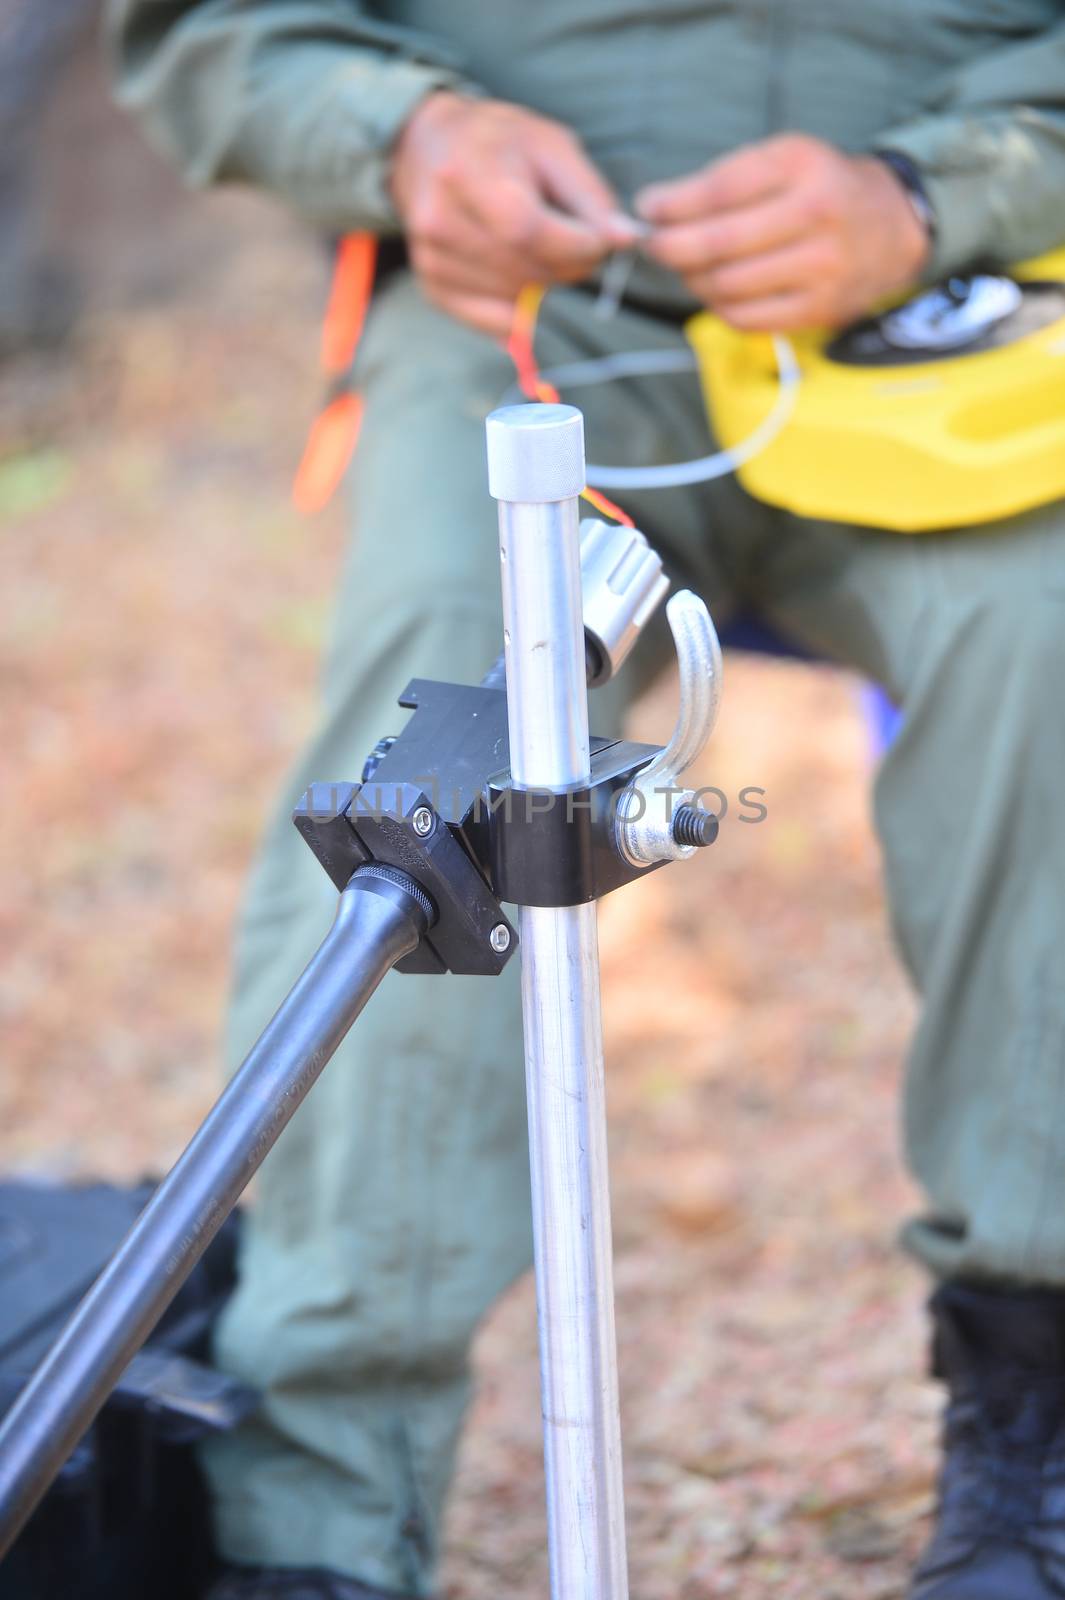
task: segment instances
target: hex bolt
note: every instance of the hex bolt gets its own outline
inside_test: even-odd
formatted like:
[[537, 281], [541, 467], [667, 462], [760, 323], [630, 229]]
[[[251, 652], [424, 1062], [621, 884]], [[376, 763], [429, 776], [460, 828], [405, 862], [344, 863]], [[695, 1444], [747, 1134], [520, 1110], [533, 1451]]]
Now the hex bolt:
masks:
[[411, 819], [414, 832], [420, 837], [425, 837], [432, 832], [435, 820], [433, 812], [429, 807], [424, 805], [416, 808], [413, 813]]
[[701, 848], [710, 845], [716, 840], [719, 830], [719, 819], [715, 814], [689, 804], [679, 806], [672, 820], [672, 835], [678, 845]]
[[505, 924], [501, 923], [493, 927], [490, 934], [490, 943], [493, 950], [497, 953], [501, 954], [506, 952], [510, 945], [511, 941], [510, 931]]

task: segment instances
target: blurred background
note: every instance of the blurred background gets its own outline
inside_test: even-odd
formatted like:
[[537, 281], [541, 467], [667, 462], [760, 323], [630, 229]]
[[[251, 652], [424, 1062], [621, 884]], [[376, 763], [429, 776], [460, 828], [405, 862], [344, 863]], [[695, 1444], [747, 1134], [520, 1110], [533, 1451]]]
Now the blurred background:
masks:
[[[339, 510], [305, 523], [288, 506], [290, 479], [320, 394], [315, 362], [326, 269], [321, 248], [267, 201], [239, 192], [190, 197], [109, 102], [89, 0], [19, 0], [0, 23], [0, 686], [4, 806], [0, 843], [0, 1172], [131, 1180], [170, 1164], [215, 1094], [232, 922], [244, 873], [280, 775], [311, 726], [317, 655], [342, 548]], [[727, 817], [719, 844], [689, 872], [658, 875], [603, 905], [602, 928], [626, 1463], [635, 1600], [740, 1594], [747, 1600], [883, 1600], [900, 1595], [930, 1507], [935, 1394], [923, 1380], [922, 1282], [893, 1246], [910, 1194], [896, 1154], [897, 1083], [913, 1006], [889, 946], [867, 800], [875, 758], [856, 683], [833, 670], [732, 655], [723, 718], [699, 777], [733, 795], [746, 784], [764, 787], [769, 819], [755, 827]], [[444, 1591], [463, 1600], [532, 1600], [546, 1593], [534, 1307], [527, 1281], [500, 1305], [477, 1344], [480, 1389], [454, 1502]], [[637, 709], [635, 736], [661, 739], [672, 722], [672, 686], [666, 683]]]

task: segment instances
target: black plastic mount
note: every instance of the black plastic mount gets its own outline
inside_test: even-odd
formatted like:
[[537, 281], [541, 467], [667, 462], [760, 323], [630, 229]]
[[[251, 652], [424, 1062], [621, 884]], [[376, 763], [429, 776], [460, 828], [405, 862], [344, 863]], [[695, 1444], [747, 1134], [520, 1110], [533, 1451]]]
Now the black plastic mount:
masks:
[[559, 793], [516, 788], [510, 778], [506, 694], [501, 688], [466, 686], [415, 679], [398, 702], [414, 714], [392, 744], [380, 741], [364, 783], [317, 783], [307, 790], [294, 814], [295, 825], [339, 889], [344, 888], [357, 868], [371, 861], [406, 872], [431, 900], [436, 917], [417, 950], [398, 964], [399, 972], [493, 974], [502, 970], [517, 944], [517, 933], [499, 903], [564, 907], [594, 900], [656, 868], [629, 866], [613, 844], [616, 797], [658, 752], [658, 747], [619, 741], [593, 741], [591, 784]]
[[[418, 784], [375, 782], [371, 785], [315, 784], [304, 795], [294, 814], [294, 823], [339, 889], [345, 888], [357, 867], [373, 862], [397, 868], [409, 875], [432, 903], [436, 917], [415, 951], [398, 963], [397, 971], [494, 975], [501, 971], [518, 937], [479, 870], [449, 826], [434, 810], [430, 796]], [[428, 832], [416, 831], [416, 821], [429, 817]]]
[[[616, 802], [633, 778], [658, 752], [658, 747], [626, 741], [595, 741], [591, 756], [591, 783], [558, 791], [518, 788], [507, 771], [490, 778], [484, 805], [482, 848], [488, 860], [490, 881], [500, 898], [524, 906], [570, 906], [598, 899], [653, 869], [632, 867], [615, 847]], [[466, 825], [471, 833], [477, 824]]]

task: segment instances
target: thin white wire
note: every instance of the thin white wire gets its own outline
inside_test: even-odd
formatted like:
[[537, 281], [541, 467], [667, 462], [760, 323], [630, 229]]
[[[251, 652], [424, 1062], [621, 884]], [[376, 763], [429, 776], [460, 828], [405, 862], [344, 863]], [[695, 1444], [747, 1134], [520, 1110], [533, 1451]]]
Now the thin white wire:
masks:
[[[801, 380], [801, 370], [790, 339], [777, 334], [772, 337], [779, 382], [775, 403], [764, 419], [746, 438], [730, 448], [684, 462], [643, 467], [633, 467], [587, 464], [586, 475], [590, 487], [614, 490], [635, 490], [689, 486], [729, 475], [764, 450], [777, 437], [793, 413]], [[657, 375], [692, 370], [698, 365], [691, 350], [653, 350], [629, 352], [565, 364], [543, 371], [543, 378], [561, 391], [629, 377]]]
[[606, 320], [613, 318], [619, 311], [636, 262], [635, 249], [614, 251], [605, 264], [598, 296], [593, 307], [593, 314], [597, 319]]

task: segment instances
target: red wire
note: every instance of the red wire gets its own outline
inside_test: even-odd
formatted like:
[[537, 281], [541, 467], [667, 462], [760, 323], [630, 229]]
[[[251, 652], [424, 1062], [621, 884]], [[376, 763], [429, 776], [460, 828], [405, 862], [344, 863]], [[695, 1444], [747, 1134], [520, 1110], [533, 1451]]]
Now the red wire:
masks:
[[[540, 307], [546, 290], [540, 284], [529, 284], [522, 289], [516, 300], [513, 319], [505, 347], [515, 367], [519, 387], [529, 400], [556, 404], [561, 399], [558, 390], [541, 376], [535, 352], [535, 334]], [[620, 507], [596, 490], [586, 487], [581, 496], [603, 514], [625, 526], [635, 527], [633, 519]]]

